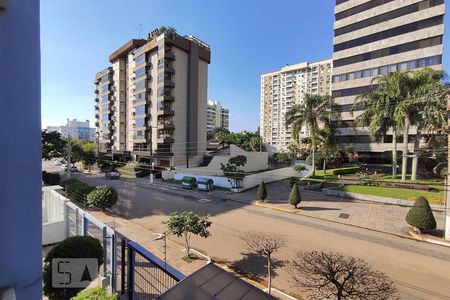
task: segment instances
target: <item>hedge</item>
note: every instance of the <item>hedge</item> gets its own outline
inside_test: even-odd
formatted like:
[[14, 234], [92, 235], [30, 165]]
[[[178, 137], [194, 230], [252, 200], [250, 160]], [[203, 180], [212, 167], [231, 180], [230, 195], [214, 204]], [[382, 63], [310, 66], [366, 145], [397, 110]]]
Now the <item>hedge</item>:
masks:
[[61, 178], [59, 173], [51, 173], [44, 171], [42, 171], [42, 181], [43, 181], [45, 185], [58, 185], [59, 183]]
[[333, 175], [337, 175], [350, 174], [355, 173], [361, 169], [358, 167], [347, 167], [345, 168], [340, 168], [331, 170], [331, 172]]
[[82, 288], [54, 288], [52, 285], [52, 260], [55, 258], [96, 258], [98, 261], [98, 268], [103, 262], [103, 251], [101, 243], [95, 238], [88, 236], [74, 236], [66, 239], [57, 244], [47, 255], [44, 261], [43, 276], [43, 294], [52, 299], [69, 299], [84, 289]]
[[114, 300], [118, 299], [117, 295], [107, 295], [106, 291], [103, 289], [99, 287], [98, 287], [86, 291], [77, 295], [77, 296], [71, 299], [72, 300]]
[[84, 203], [87, 199], [87, 195], [94, 190], [95, 190], [95, 187], [93, 187], [85, 183], [75, 179], [72, 179], [62, 182], [62, 186], [65, 187], [66, 193], [67, 191], [67, 196], [72, 200], [73, 200]]

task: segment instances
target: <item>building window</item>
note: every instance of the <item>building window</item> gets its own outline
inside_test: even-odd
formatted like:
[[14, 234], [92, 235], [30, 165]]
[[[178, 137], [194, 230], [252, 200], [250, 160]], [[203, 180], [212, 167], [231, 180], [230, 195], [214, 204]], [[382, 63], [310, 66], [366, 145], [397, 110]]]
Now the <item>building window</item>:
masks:
[[146, 114], [145, 109], [145, 105], [141, 105], [143, 106], [139, 106], [135, 107], [135, 115], [144, 115]]
[[145, 80], [141, 80], [141, 81], [135, 83], [135, 90], [140, 90], [144, 88], [145, 88]]
[[135, 75], [136, 79], [141, 77], [145, 75], [145, 67], [141, 67], [143, 68], [138, 69], [135, 71]]
[[102, 92], [107, 92], [109, 89], [109, 85], [106, 85], [102, 86]]
[[139, 119], [135, 119], [135, 127], [144, 127], [145, 125], [145, 118], [137, 118]]
[[141, 65], [145, 62], [145, 54], [142, 54], [138, 56], [134, 59], [135, 63], [136, 68], [137, 67]]

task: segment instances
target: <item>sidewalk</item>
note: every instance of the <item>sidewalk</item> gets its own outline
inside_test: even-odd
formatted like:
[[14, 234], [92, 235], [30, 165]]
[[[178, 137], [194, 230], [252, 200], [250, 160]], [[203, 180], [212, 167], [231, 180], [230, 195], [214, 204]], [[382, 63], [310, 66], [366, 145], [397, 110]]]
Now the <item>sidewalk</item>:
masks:
[[[158, 257], [164, 260], [164, 240], [162, 239], [155, 240], [156, 235], [152, 236], [152, 235], [157, 233], [134, 222], [118, 216], [115, 217], [111, 214], [107, 214], [100, 211], [89, 211], [90, 214], [99, 220], [128, 238], [138, 243], [143, 247], [147, 249]], [[205, 259], [194, 260], [190, 264], [181, 259], [185, 256], [184, 247], [185, 246], [173, 241], [169, 237], [167, 240], [167, 263], [182, 273], [187, 276], [189, 275], [209, 262]]]

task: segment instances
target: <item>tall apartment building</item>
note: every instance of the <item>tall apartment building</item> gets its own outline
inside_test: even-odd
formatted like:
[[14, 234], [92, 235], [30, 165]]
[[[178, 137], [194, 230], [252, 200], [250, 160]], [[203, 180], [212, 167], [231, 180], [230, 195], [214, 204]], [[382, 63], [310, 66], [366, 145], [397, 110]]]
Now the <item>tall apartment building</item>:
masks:
[[[290, 126], [286, 127], [285, 120], [285, 114], [293, 105], [302, 103], [306, 94], [330, 95], [331, 91], [332, 60], [330, 59], [310, 63], [306, 62], [290, 66], [286, 66], [277, 71], [261, 75], [260, 127], [261, 137], [268, 147], [274, 151], [279, 151], [286, 150], [288, 146], [293, 140]], [[305, 128], [300, 131], [300, 138], [309, 136]]]
[[[354, 118], [361, 112], [357, 112], [352, 116], [350, 112], [352, 105], [359, 94], [373, 90], [372, 82], [374, 77], [398, 70], [407, 71], [431, 65], [435, 69], [441, 69], [443, 48], [442, 41], [444, 30], [443, 20], [445, 12], [444, 0], [337, 0], [335, 8], [334, 37], [333, 70], [332, 94], [342, 109], [342, 120], [339, 125], [339, 134], [338, 141], [342, 144], [350, 144], [356, 149], [362, 152], [371, 152], [375, 156], [384, 151], [391, 150], [392, 135], [385, 137], [383, 143], [376, 144], [370, 140], [367, 129], [363, 128], [353, 129]], [[415, 127], [410, 134], [415, 135]], [[411, 135], [410, 147], [413, 147]]]
[[222, 128], [228, 130], [229, 130], [229, 109], [227, 109], [222, 106], [220, 101], [214, 100], [208, 100], [207, 109], [207, 132], [210, 132], [217, 128]]
[[208, 66], [210, 62], [210, 48], [207, 44], [192, 36], [181, 36], [175, 33], [162, 33], [155, 29], [147, 39], [132, 39], [109, 56], [112, 66], [96, 74], [95, 81], [97, 126], [100, 134], [100, 144], [103, 152], [129, 152], [136, 157], [151, 157], [156, 165], [165, 166], [197, 165], [201, 163], [206, 146], [206, 123]]
[[79, 121], [76, 119], [71, 120], [67, 118], [67, 122], [65, 126], [47, 126], [47, 131], [54, 131], [60, 133], [62, 137], [67, 138], [70, 136], [71, 138], [75, 138], [93, 141], [97, 140], [96, 139], [96, 132], [95, 128], [91, 128], [89, 120], [83, 121]]

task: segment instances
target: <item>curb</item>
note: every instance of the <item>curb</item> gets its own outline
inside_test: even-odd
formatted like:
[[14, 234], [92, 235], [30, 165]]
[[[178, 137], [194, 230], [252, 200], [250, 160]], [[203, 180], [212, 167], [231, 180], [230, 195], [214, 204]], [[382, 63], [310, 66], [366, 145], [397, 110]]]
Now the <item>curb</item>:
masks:
[[430, 243], [446, 247], [450, 247], [450, 242], [441, 241], [428, 238], [422, 236], [417, 234], [412, 231], [409, 231], [409, 234], [416, 239], [421, 241]]

